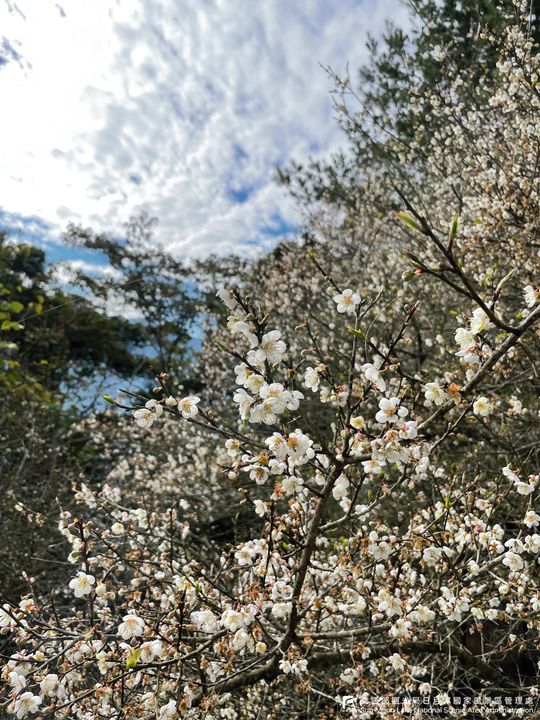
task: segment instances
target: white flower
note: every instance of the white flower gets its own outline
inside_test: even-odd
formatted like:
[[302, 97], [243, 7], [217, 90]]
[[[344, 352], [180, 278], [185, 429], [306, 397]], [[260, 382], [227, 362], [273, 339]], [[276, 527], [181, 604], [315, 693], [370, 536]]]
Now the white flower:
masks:
[[252, 465], [247, 468], [250, 472], [250, 479], [254, 480], [258, 485], [263, 485], [268, 478], [268, 470], [265, 466], [257, 465]]
[[402, 423], [399, 427], [399, 434], [401, 439], [407, 439], [411, 440], [416, 438], [418, 433], [416, 421], [409, 420]]
[[534, 306], [540, 299], [540, 290], [535, 288], [531, 285], [527, 285], [524, 289], [524, 296], [526, 305], [530, 308]]
[[378, 610], [385, 613], [388, 618], [392, 617], [394, 615], [401, 615], [401, 601], [383, 589], [379, 594]]
[[276, 458], [280, 460], [284, 460], [287, 456], [288, 448], [286, 439], [279, 432], [274, 432], [271, 437], [267, 438], [265, 442], [269, 449]]
[[200, 401], [200, 398], [196, 396], [188, 396], [178, 401], [178, 407], [181, 414], [183, 418], [188, 419], [195, 417], [198, 413], [198, 409], [197, 405]]
[[337, 479], [332, 491], [333, 496], [335, 500], [340, 500], [347, 495], [349, 486], [349, 481], [346, 476], [342, 474]]
[[346, 313], [351, 314], [355, 313], [357, 307], [361, 301], [361, 297], [350, 289], [345, 289], [343, 292], [337, 295], [333, 296], [333, 300], [337, 305], [337, 311], [340, 313]]
[[42, 700], [40, 696], [33, 695], [33, 692], [25, 692], [15, 701], [14, 712], [18, 719], [25, 717], [28, 713], [37, 713]]
[[144, 408], [137, 409], [132, 413], [139, 427], [151, 427], [155, 420], [163, 414], [163, 407], [154, 400], [150, 400], [146, 404]]
[[263, 423], [269, 425], [273, 424], [277, 421], [277, 416], [283, 409], [276, 397], [270, 397], [263, 402], [252, 407], [250, 414], [250, 422], [255, 423]]
[[307, 672], [307, 660], [303, 659], [295, 662], [291, 662], [288, 660], [283, 659], [279, 661], [279, 667], [281, 671], [285, 674], [299, 674]]
[[317, 370], [312, 367], [308, 367], [305, 372], [304, 379], [304, 383], [305, 387], [312, 390], [312, 392], [316, 392], [318, 390], [320, 382], [320, 378]]
[[526, 526], [530, 528], [538, 525], [540, 521], [540, 516], [534, 510], [530, 510], [526, 512], [523, 522]]
[[282, 488], [287, 494], [292, 495], [296, 493], [303, 485], [303, 479], [293, 475], [285, 477], [282, 482]]
[[473, 312], [471, 321], [470, 322], [470, 329], [473, 334], [478, 334], [485, 330], [489, 329], [491, 327], [491, 323], [487, 315], [482, 308], [476, 308]]
[[379, 391], [384, 392], [386, 389], [386, 384], [384, 380], [380, 375], [379, 370], [373, 363], [367, 363], [361, 366], [362, 371], [367, 380], [376, 386]]
[[281, 620], [285, 620], [288, 616], [291, 611], [292, 603], [288, 602], [278, 602], [273, 605], [271, 612], [272, 616], [276, 618]]
[[410, 619], [414, 622], [420, 624], [428, 624], [433, 622], [436, 616], [435, 612], [423, 605], [418, 605], [409, 615]]
[[8, 604], [4, 604], [2, 608], [0, 608], [0, 628], [9, 627], [12, 625], [16, 624], [16, 620], [6, 611], [10, 610], [10, 606]]
[[248, 341], [251, 347], [255, 347], [258, 343], [258, 339], [254, 332], [253, 324], [245, 321], [245, 320], [231, 315], [228, 319], [227, 325], [231, 332], [242, 334]]
[[474, 335], [468, 330], [464, 328], [458, 327], [455, 333], [455, 342], [459, 345], [462, 352], [467, 351], [476, 346], [476, 339]]
[[485, 417], [489, 416], [493, 408], [489, 401], [485, 396], [481, 396], [474, 402], [473, 407], [473, 411], [477, 416], [481, 417]]
[[517, 492], [522, 495], [528, 495], [532, 493], [535, 489], [537, 477], [533, 476], [529, 476], [529, 483], [523, 482], [515, 472], [511, 470], [511, 469], [508, 465], [502, 469], [503, 474], [509, 479], [513, 481], [516, 487]]
[[91, 593], [93, 589], [93, 585], [95, 584], [95, 577], [83, 572], [78, 572], [76, 577], [71, 580], [69, 584], [69, 588], [73, 590], [75, 597], [80, 598]]
[[289, 661], [283, 659], [279, 661], [279, 669], [285, 674], [289, 674], [293, 672], [292, 663]]
[[156, 640], [143, 643], [140, 648], [141, 652], [140, 657], [141, 662], [146, 663], [152, 662], [155, 658], [159, 658], [163, 653], [163, 644], [160, 640]]
[[263, 517], [268, 511], [268, 506], [264, 501], [260, 500], [255, 500], [254, 502], [254, 506], [255, 512], [258, 516]]
[[447, 398], [446, 392], [440, 386], [437, 382], [426, 383], [424, 390], [425, 398], [428, 404], [435, 404], [437, 407], [443, 404]]
[[247, 389], [251, 392], [255, 394], [259, 393], [261, 389], [265, 385], [265, 381], [264, 377], [260, 374], [253, 372], [249, 371], [249, 375], [246, 380], [244, 384]]
[[381, 474], [383, 466], [387, 463], [381, 462], [373, 458], [366, 461], [362, 461], [362, 465], [365, 473], [370, 474], [376, 475]]
[[277, 580], [274, 584], [272, 588], [271, 596], [273, 601], [279, 601], [288, 600], [292, 596], [293, 592], [293, 588], [289, 584], [282, 580]]
[[380, 409], [377, 413], [375, 418], [377, 422], [384, 424], [388, 422], [393, 423], [397, 422], [400, 417], [402, 418], [408, 415], [408, 409], [399, 406], [400, 401], [396, 396], [389, 399], [383, 397], [378, 404]]
[[352, 417], [350, 420], [350, 425], [355, 429], [359, 431], [365, 430], [366, 424], [365, 420], [363, 416], [355, 416], [357, 417]]
[[47, 674], [44, 679], [40, 683], [40, 689], [42, 694], [45, 695], [53, 696], [55, 695], [59, 685], [58, 675], [54, 674]]
[[232, 645], [233, 649], [237, 651], [241, 650], [246, 647], [250, 639], [250, 634], [243, 629], [240, 629], [235, 633], [232, 641]]
[[289, 434], [287, 440], [287, 452], [292, 461], [297, 465], [303, 464], [312, 459], [316, 455], [312, 447], [313, 441], [298, 428], [294, 432]]
[[11, 686], [17, 695], [26, 687], [26, 676], [19, 674], [15, 671], [8, 672], [8, 679]]
[[536, 534], [531, 535], [527, 535], [524, 540], [524, 545], [527, 552], [531, 553], [536, 555], [540, 553], [540, 535]]
[[524, 568], [524, 563], [522, 559], [518, 554], [513, 552], [507, 551], [504, 556], [502, 563], [510, 569], [510, 570], [515, 572], [520, 570]]
[[532, 494], [536, 486], [536, 477], [530, 475], [529, 480], [533, 479], [533, 481], [528, 483], [522, 482], [517, 483], [516, 488], [518, 493], [522, 495], [528, 495]]
[[389, 630], [388, 632], [390, 636], [396, 639], [408, 639], [410, 635], [410, 630], [412, 625], [411, 622], [400, 617], [395, 623]]
[[174, 718], [177, 714], [177, 704], [175, 700], [170, 700], [167, 704], [161, 707], [159, 711], [159, 718]]
[[388, 661], [393, 670], [401, 674], [406, 668], [406, 663], [402, 657], [398, 653], [394, 653], [388, 657]]
[[250, 408], [254, 402], [254, 398], [245, 391], [244, 389], [240, 388], [235, 393], [233, 397], [233, 401], [239, 406], [239, 412], [242, 419], [246, 418]]
[[225, 445], [227, 449], [227, 454], [231, 457], [236, 457], [240, 451], [240, 441], [234, 438], [231, 438], [226, 441]]
[[243, 628], [245, 624], [245, 619], [242, 613], [235, 611], [229, 607], [222, 613], [221, 618], [221, 625], [226, 629], [234, 633], [238, 630]]
[[268, 361], [272, 365], [279, 363], [283, 358], [286, 352], [286, 345], [281, 339], [281, 334], [277, 329], [263, 335], [260, 346], [255, 353], [256, 359], [260, 362]]
[[190, 618], [197, 628], [199, 630], [203, 632], [210, 633], [216, 632], [219, 628], [218, 620], [210, 610], [205, 610], [201, 611], [195, 611], [191, 613]]
[[133, 614], [128, 614], [123, 617], [123, 621], [118, 628], [118, 633], [124, 640], [128, 640], [133, 637], [140, 637], [144, 631], [144, 620]]
[[238, 562], [238, 565], [242, 567], [247, 566], [251, 566], [253, 563], [254, 552], [248, 547], [244, 546], [235, 552], [235, 558]]
[[232, 310], [237, 306], [237, 302], [233, 295], [232, 291], [224, 288], [219, 290], [216, 294], [228, 308]]

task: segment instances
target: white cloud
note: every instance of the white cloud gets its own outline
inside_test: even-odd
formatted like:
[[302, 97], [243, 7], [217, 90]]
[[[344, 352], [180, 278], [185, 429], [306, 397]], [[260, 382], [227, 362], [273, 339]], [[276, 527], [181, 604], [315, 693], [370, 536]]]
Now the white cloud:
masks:
[[117, 230], [132, 213], [142, 208], [159, 217], [158, 239], [174, 252], [191, 256], [234, 251], [253, 252], [272, 243], [277, 230], [297, 222], [296, 210], [284, 191], [271, 183], [275, 165], [336, 149], [341, 140], [328, 93], [331, 86], [319, 64], [342, 71], [349, 60], [353, 69], [365, 59], [365, 33], [379, 34], [387, 17], [400, 24], [406, 23], [406, 10], [395, 0], [177, 0], [63, 0], [12, 0], [0, 8], [0, 26], [11, 50], [6, 63], [0, 66], [0, 92], [4, 100], [0, 146], [1, 163], [0, 194], [5, 212], [40, 218], [62, 229], [70, 219], [103, 230]]

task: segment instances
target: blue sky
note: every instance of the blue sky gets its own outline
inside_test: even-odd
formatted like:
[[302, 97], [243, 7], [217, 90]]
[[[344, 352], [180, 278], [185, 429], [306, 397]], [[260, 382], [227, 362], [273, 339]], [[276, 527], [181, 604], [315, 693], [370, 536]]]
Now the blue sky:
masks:
[[82, 262], [82, 255], [59, 245], [62, 230], [70, 220], [92, 226], [95, 230], [117, 232], [130, 215], [143, 209], [158, 217], [157, 239], [176, 255], [190, 257], [233, 252], [252, 254], [270, 246], [280, 234], [293, 233], [300, 216], [287, 194], [272, 181], [275, 166], [317, 154], [326, 155], [341, 146], [342, 136], [333, 118], [329, 83], [320, 64], [342, 72], [348, 61], [353, 69], [364, 61], [366, 32], [379, 36], [389, 18], [399, 25], [406, 24], [406, 9], [396, 0], [59, 0], [0, 0], [0, 97], [4, 98], [0, 139], [0, 222], [48, 245], [51, 258]]

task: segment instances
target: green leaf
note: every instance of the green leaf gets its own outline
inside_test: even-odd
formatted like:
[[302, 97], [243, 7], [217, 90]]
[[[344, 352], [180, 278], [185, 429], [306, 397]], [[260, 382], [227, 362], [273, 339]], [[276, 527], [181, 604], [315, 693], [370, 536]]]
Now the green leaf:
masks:
[[140, 658], [141, 653], [141, 649], [139, 648], [131, 651], [128, 656], [126, 662], [126, 668], [130, 669], [134, 668], [137, 664]]
[[452, 503], [448, 494], [445, 498], [445, 509], [448, 510], [452, 507]]
[[24, 326], [16, 321], [4, 320], [1, 324], [0, 329], [5, 330], [22, 330]]
[[125, 406], [123, 406], [116, 401], [112, 396], [106, 394], [102, 394], [102, 398], [108, 403], [116, 407], [122, 408]]
[[12, 301], [9, 306], [11, 311], [15, 313], [20, 313], [24, 310], [24, 306], [21, 302], [17, 301]]
[[397, 216], [399, 220], [407, 226], [420, 232], [422, 229], [419, 223], [408, 213], [404, 211], [399, 211], [401, 212], [396, 212], [396, 216]]
[[453, 240], [456, 236], [458, 231], [459, 221], [459, 217], [457, 213], [458, 212], [455, 212], [450, 225], [449, 232], [449, 240]]

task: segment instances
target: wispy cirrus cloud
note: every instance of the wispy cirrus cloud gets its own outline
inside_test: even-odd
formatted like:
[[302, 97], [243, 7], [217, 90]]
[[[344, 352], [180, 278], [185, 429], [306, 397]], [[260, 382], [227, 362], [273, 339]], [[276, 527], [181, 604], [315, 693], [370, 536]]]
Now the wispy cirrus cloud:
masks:
[[88, 2], [11, 0], [0, 11], [0, 25], [5, 51], [0, 69], [0, 92], [6, 101], [0, 145], [3, 169], [0, 178], [0, 200], [5, 213], [40, 219], [59, 232], [71, 220], [92, 225], [95, 229], [117, 231], [130, 215], [143, 209], [159, 217], [158, 239], [173, 252], [190, 256], [231, 252], [252, 253], [269, 246], [278, 235], [294, 231], [298, 213], [284, 191], [271, 181], [275, 165], [335, 150], [341, 141], [328, 94], [330, 87], [321, 64], [343, 71], [347, 62], [354, 68], [364, 60], [366, 33], [380, 34], [388, 17], [398, 24], [406, 24], [406, 9], [394, 0], [263, 0], [149, 0]]

